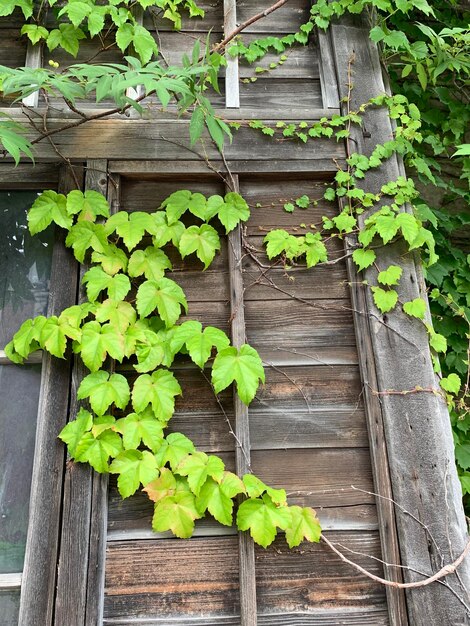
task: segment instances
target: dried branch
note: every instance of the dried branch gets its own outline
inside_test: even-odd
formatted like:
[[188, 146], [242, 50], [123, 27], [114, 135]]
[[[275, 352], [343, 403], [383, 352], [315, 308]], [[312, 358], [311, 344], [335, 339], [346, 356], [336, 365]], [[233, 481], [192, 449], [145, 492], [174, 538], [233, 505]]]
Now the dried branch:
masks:
[[470, 551], [470, 539], [466, 544], [465, 548], [461, 554], [453, 563], [446, 565], [433, 575], [421, 581], [406, 583], [400, 583], [384, 579], [373, 574], [364, 568], [350, 560], [341, 552], [322, 534], [321, 539], [325, 544], [339, 556], [342, 561], [350, 565], [369, 578], [383, 585], [401, 589], [419, 588], [428, 585], [454, 573]]

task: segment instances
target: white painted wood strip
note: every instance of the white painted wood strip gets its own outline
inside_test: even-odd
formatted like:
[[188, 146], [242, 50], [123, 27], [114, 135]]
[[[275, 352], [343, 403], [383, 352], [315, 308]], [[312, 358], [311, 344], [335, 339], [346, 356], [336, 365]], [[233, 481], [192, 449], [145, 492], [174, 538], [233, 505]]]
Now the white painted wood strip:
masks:
[[[238, 57], [233, 57], [227, 54], [227, 63], [225, 79], [226, 95], [226, 108], [240, 108], [239, 85], [239, 72]], [[227, 36], [234, 31], [237, 25], [236, 12], [236, 0], [224, 0], [224, 35]]]
[[[42, 67], [43, 53], [42, 43], [38, 43], [34, 45], [29, 41], [27, 48], [25, 66], [32, 69], [37, 69]], [[37, 108], [39, 104], [39, 90], [22, 99], [22, 105], [32, 108]]]
[[327, 111], [327, 117], [340, 112], [339, 109], [340, 106], [336, 72], [334, 64], [330, 32], [324, 32], [319, 29], [318, 36], [319, 59], [320, 81], [323, 105]]
[[[42, 362], [42, 350], [37, 350], [39, 351], [33, 352], [26, 360], [25, 358], [24, 364], [38, 364]], [[0, 365], [13, 365], [13, 364], [6, 355], [4, 350], [0, 350]]]
[[19, 589], [21, 586], [22, 577], [22, 573], [12, 573], [8, 574], [0, 574], [0, 590], [11, 589]]

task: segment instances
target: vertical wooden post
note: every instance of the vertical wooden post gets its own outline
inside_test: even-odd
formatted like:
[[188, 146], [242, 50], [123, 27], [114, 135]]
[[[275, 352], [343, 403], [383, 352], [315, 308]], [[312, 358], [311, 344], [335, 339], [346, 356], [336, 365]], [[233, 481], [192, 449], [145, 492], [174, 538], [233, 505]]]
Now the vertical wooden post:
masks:
[[[239, 226], [228, 235], [228, 244], [230, 284], [231, 321], [232, 341], [233, 345], [238, 348], [245, 343], [245, 326], [243, 292], [241, 232], [241, 226]], [[255, 567], [254, 542], [247, 533], [239, 533], [240, 610], [241, 616], [241, 626], [257, 626], [257, 613]], [[237, 474], [241, 476], [251, 471], [250, 464], [250, 440], [248, 408], [234, 391], [235, 432], [237, 439], [237, 444], [235, 456]], [[235, 187], [234, 191], [238, 191], [238, 177], [234, 176]]]
[[[225, 96], [227, 108], [240, 108], [239, 87], [239, 80], [238, 57], [232, 57], [227, 54], [227, 62], [225, 80]], [[236, 29], [236, 0], [224, 0], [224, 35], [227, 36]]]
[[[69, 463], [67, 467], [64, 488], [62, 532], [59, 561], [54, 626], [83, 626], [85, 622], [87, 600], [91, 600], [88, 590], [88, 581], [90, 549], [94, 554], [96, 547], [90, 547], [91, 538], [95, 534], [92, 522], [94, 503], [96, 508], [97, 502], [93, 500], [93, 493], [102, 494], [103, 486], [98, 484], [93, 488], [94, 479], [92, 467], [79, 463]], [[85, 187], [105, 194], [107, 187], [107, 160], [87, 160], [87, 171], [85, 181]], [[72, 396], [70, 408], [70, 418], [74, 419], [78, 410], [77, 391], [82, 379], [88, 372], [84, 365], [77, 359], [74, 364], [72, 376]], [[84, 290], [80, 286], [78, 294], [78, 302], [83, 302], [85, 298]], [[80, 282], [87, 267], [82, 265], [79, 272]], [[95, 593], [100, 594], [100, 589], [95, 589]]]
[[[70, 390], [71, 365], [69, 361], [61, 361], [44, 352], [42, 362], [42, 383], [38, 411], [38, 418], [31, 490], [29, 520], [19, 616], [19, 626], [50, 626], [53, 618], [57, 561], [59, 546], [63, 477], [65, 458], [63, 445], [55, 437], [66, 424]], [[59, 315], [62, 310], [75, 302], [77, 283], [77, 265], [73, 257], [65, 247], [65, 235], [58, 233], [54, 247], [52, 263], [51, 288], [49, 299], [48, 315]], [[75, 188], [75, 182], [68, 169], [63, 167], [58, 190], [64, 194]]]

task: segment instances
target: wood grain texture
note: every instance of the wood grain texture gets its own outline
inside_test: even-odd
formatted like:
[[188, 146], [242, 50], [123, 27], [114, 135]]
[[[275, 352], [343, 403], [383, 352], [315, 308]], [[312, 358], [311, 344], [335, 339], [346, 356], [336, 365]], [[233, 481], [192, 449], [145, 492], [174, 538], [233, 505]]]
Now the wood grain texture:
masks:
[[[88, 585], [88, 578], [91, 554], [94, 559], [90, 574], [94, 576], [99, 565], [99, 546], [90, 544], [91, 538], [97, 539], [97, 510], [102, 511], [102, 504], [97, 498], [103, 494], [103, 488], [99, 486], [99, 478], [95, 480], [92, 468], [88, 465], [68, 461], [66, 469], [63, 498], [63, 513], [54, 622], [56, 626], [84, 626], [87, 609], [89, 609], [87, 625], [96, 624], [98, 617], [96, 613], [99, 602], [100, 587], [96, 585], [92, 592]], [[106, 170], [106, 161], [97, 161], [87, 160], [85, 187], [106, 194], [107, 185]], [[82, 380], [89, 372], [82, 362], [76, 358], [72, 374], [72, 391], [70, 409], [70, 420], [75, 418], [81, 404], [76, 397], [78, 388]], [[80, 287], [78, 295], [78, 302], [83, 302], [87, 300], [84, 288]], [[81, 278], [88, 268], [84, 263], [79, 270]], [[70, 593], [70, 589], [74, 589], [74, 594]]]
[[[228, 249], [231, 321], [231, 333], [232, 345], [239, 350], [246, 342], [246, 332], [243, 295], [242, 256], [242, 226], [239, 224], [228, 236]], [[240, 593], [239, 597], [241, 626], [257, 626], [257, 609], [254, 543], [249, 534], [240, 532], [238, 536]], [[251, 471], [251, 452], [250, 429], [247, 405], [243, 403], [233, 387], [233, 400], [235, 423], [235, 466], [236, 472], [240, 477]], [[232, 191], [239, 192], [239, 181], [235, 176]]]
[[[62, 362], [44, 352], [42, 374], [43, 378], [38, 410], [39, 419], [37, 427], [30, 504], [30, 512], [22, 589], [22, 595], [19, 619], [19, 626], [50, 626], [52, 622], [60, 532], [64, 463], [64, 446], [55, 438], [67, 421], [71, 367], [70, 361]], [[65, 237], [59, 234], [53, 253], [48, 315], [57, 315], [75, 301], [78, 275], [76, 262], [64, 246]], [[74, 188], [74, 182], [66, 171], [62, 169], [59, 190], [66, 193]]]
[[58, 183], [60, 168], [52, 164], [35, 164], [21, 163], [17, 166], [7, 163], [0, 163], [0, 189], [25, 189], [29, 188], [36, 189], [56, 188]]
[[[84, 158], [103, 159], [122, 159], [124, 145], [126, 154], [129, 159], [145, 159], [198, 160], [202, 158], [190, 145], [187, 120], [173, 121], [165, 121], [137, 119], [119, 119], [114, 118], [106, 120], [94, 120], [75, 128], [61, 131], [55, 135], [55, 141], [58, 148], [67, 158], [79, 160]], [[317, 140], [314, 146], [310, 144], [305, 146], [293, 141], [277, 141], [243, 128], [237, 131], [237, 140], [225, 148], [226, 158], [230, 160], [245, 160], [249, 157], [256, 160], [270, 161], [274, 159], [283, 160], [310, 159], [314, 162], [325, 159], [340, 159], [345, 156], [342, 146], [335, 141]], [[38, 162], [56, 161], [56, 152], [43, 140], [37, 159]], [[209, 159], [218, 159], [219, 153], [206, 138], [207, 155]], [[64, 120], [51, 119], [48, 126], [51, 130], [64, 126]], [[250, 153], [247, 155], [245, 144], [250, 145]], [[28, 139], [36, 138], [35, 133], [28, 134]]]
[[[213, 617], [236, 617], [239, 609], [237, 599], [237, 537], [194, 538], [185, 542], [176, 540], [158, 541], [113, 542], [109, 545], [104, 623], [117, 623], [121, 620], [130, 619], [171, 624], [173, 618], [180, 623], [191, 622], [191, 618], [204, 618], [209, 625]], [[380, 621], [368, 623], [387, 624], [384, 614], [385, 602], [383, 590], [364, 577], [357, 575], [320, 544], [304, 544], [290, 552], [281, 538], [267, 550], [256, 548], [257, 568], [257, 586], [259, 594], [258, 615], [266, 614], [266, 625], [273, 614], [284, 612], [287, 604], [289, 619], [297, 613], [309, 624], [322, 624], [321, 619], [335, 619], [345, 611], [369, 613], [375, 617], [380, 614]], [[330, 540], [346, 544], [352, 549], [374, 555], [380, 554], [377, 533], [329, 532]], [[358, 561], [379, 573], [380, 567], [364, 557], [357, 557]], [[279, 619], [288, 619], [285, 615], [278, 615]], [[285, 624], [297, 622], [280, 621]]]
[[[400, 511], [396, 511], [402, 562], [412, 568], [428, 572], [436, 571], [445, 563], [451, 562], [465, 547], [467, 536], [461, 501], [461, 491], [455, 469], [451, 429], [445, 403], [433, 394], [415, 394], [407, 397], [384, 395], [381, 399], [394, 500], [421, 520], [422, 526]], [[437, 386], [431, 362], [426, 334], [420, 321], [408, 319], [398, 310], [383, 316], [379, 315], [368, 294], [366, 313], [371, 323], [371, 338], [376, 364], [379, 391], [410, 389], [417, 385], [425, 388]], [[377, 51], [365, 35], [367, 26], [360, 22], [345, 21], [332, 27], [333, 46], [340, 87], [344, 90], [348, 61], [353, 50], [355, 54], [354, 73], [353, 108], [384, 90]], [[441, 584], [408, 591], [407, 602], [410, 623], [414, 626], [444, 626], [469, 621], [463, 605]], [[382, 250], [377, 261], [380, 267], [385, 267], [399, 259], [404, 271], [398, 296], [402, 302], [423, 296], [413, 256], [404, 254], [404, 248], [400, 243]], [[371, 138], [363, 137], [362, 132], [356, 132], [354, 138], [358, 149], [367, 154], [378, 144], [390, 138], [392, 131], [386, 111], [378, 110], [366, 115], [365, 124]], [[381, 170], [366, 178], [367, 189], [373, 191], [386, 181], [393, 180], [401, 173], [396, 159], [390, 159]], [[454, 575], [446, 579], [467, 599], [470, 586], [470, 562], [466, 560], [459, 569], [459, 580]], [[416, 580], [418, 576], [405, 569], [405, 580]], [[431, 528], [436, 545], [431, 540], [424, 527]], [[364, 274], [367, 280], [373, 280], [371, 271]], [[395, 623], [400, 623], [399, 615], [394, 614]]]
[[[227, 64], [225, 72], [225, 107], [230, 108], [239, 108], [240, 104], [239, 83], [239, 65], [238, 58], [227, 54], [226, 58]], [[224, 0], [224, 37], [230, 35], [235, 29], [237, 25], [237, 7], [236, 0]]]

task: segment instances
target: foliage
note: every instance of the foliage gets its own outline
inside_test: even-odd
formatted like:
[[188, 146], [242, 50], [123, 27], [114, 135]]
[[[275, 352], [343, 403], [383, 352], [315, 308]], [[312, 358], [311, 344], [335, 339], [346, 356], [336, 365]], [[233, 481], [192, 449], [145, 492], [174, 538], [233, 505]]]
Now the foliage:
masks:
[[[313, 510], [287, 506], [284, 496], [249, 475], [241, 479], [226, 471], [221, 460], [198, 451], [183, 434], [164, 435], [181, 388], [169, 368], [178, 353], [185, 354], [202, 369], [210, 362], [213, 387], [217, 393], [236, 382], [239, 397], [248, 405], [265, 376], [259, 356], [250, 346], [232, 347], [223, 331], [191, 321], [176, 324], [188, 303], [180, 286], [165, 275], [172, 265], [162, 247], [171, 243], [183, 258], [194, 253], [207, 269], [220, 248], [220, 236], [210, 221], [216, 219], [228, 232], [250, 216], [247, 203], [236, 193], [207, 198], [185, 189], [171, 194], [156, 213], [110, 214], [105, 200], [95, 193], [74, 191], [66, 197], [48, 190], [34, 204], [29, 215], [30, 233], [40, 233], [52, 222], [69, 231], [66, 242], [80, 262], [90, 260], [92, 265], [83, 278], [89, 301], [48, 319], [42, 316], [24, 323], [5, 351], [17, 363], [40, 347], [63, 359], [69, 344], [91, 372], [80, 385], [79, 398], [88, 400], [93, 413], [84, 408], [61, 434], [74, 460], [90, 463], [97, 471], [117, 473], [120, 493], [127, 498], [142, 485], [155, 504], [154, 529], [184, 537], [191, 536], [195, 521], [208, 512], [223, 524], [232, 524], [235, 497], [247, 495], [238, 508], [237, 525], [266, 548], [281, 528], [291, 548], [304, 538], [317, 542], [321, 530]], [[325, 29], [337, 17], [369, 11], [374, 23], [369, 36], [381, 46], [396, 96], [379, 95], [355, 111], [314, 122], [266, 124], [256, 119], [245, 124], [265, 135], [305, 143], [319, 137], [348, 141], [352, 124], [361, 125], [363, 114], [371, 107], [386, 107], [396, 126], [395, 135], [367, 156], [352, 152], [323, 197], [342, 204], [340, 215], [323, 219], [322, 230], [299, 237], [277, 228], [265, 236], [268, 258], [295, 265], [304, 259], [308, 268], [328, 261], [324, 238], [357, 234], [359, 243], [351, 256], [359, 271], [375, 266], [377, 284], [369, 285], [377, 309], [384, 314], [400, 305], [405, 313], [426, 327], [437, 373], [441, 368], [436, 355], [443, 354], [441, 387], [450, 404], [463, 489], [470, 494], [468, 383], [462, 386], [460, 377], [468, 377], [469, 293], [468, 262], [463, 252], [448, 243], [453, 231], [469, 220], [426, 205], [412, 179], [390, 181], [374, 194], [360, 187], [365, 174], [398, 153], [417, 182], [437, 187], [449, 198], [468, 202], [469, 157], [466, 133], [468, 125], [469, 24], [452, 4], [444, 6], [425, 0], [319, 0], [312, 8], [308, 22], [284, 37], [265, 37], [246, 44], [239, 37], [228, 51], [252, 64], [274, 50], [281, 57], [267, 68], [255, 67], [255, 74], [273, 70], [286, 60], [284, 53], [291, 46], [307, 44], [314, 27]], [[155, 95], [164, 109], [174, 100], [180, 114], [190, 111], [189, 135], [192, 145], [200, 139], [205, 128], [220, 151], [240, 122], [227, 123], [215, 114], [205, 91], [210, 87], [218, 91], [217, 75], [225, 60], [218, 50], [197, 43], [179, 67], [168, 67], [155, 59], [159, 49], [153, 36], [137, 18], [136, 9], [158, 9], [179, 29], [183, 8], [193, 17], [204, 14], [192, 0], [177, 1], [163, 0], [72, 0], [60, 5], [54, 0], [35, 5], [31, 0], [9, 0], [1, 5], [0, 15], [9, 15], [18, 7], [28, 21], [21, 31], [34, 44], [44, 40], [50, 51], [60, 48], [75, 57], [84, 38], [112, 36], [127, 64], [74, 64], [61, 71], [53, 61], [50, 70], [0, 68], [0, 91], [19, 100], [37, 91], [62, 98], [72, 111], [82, 99], [113, 102], [117, 113], [131, 107], [142, 113], [141, 99]], [[408, 251], [423, 250], [428, 282], [436, 288], [431, 292], [435, 329], [428, 323], [424, 299], [400, 302], [397, 289], [402, 273], [400, 266], [378, 267], [375, 248], [402, 239]], [[17, 163], [22, 154], [32, 158], [32, 147], [14, 120], [0, 119], [0, 142]], [[133, 357], [138, 375], [131, 389], [124, 377], [101, 370], [108, 355], [119, 362]], [[441, 157], [452, 155], [458, 174], [454, 181], [442, 174]], [[48, 6], [62, 20], [56, 29], [44, 27], [41, 12]], [[311, 199], [304, 195], [283, 206], [289, 212], [307, 207]], [[186, 210], [203, 223], [186, 228], [181, 219]], [[133, 287], [137, 290], [135, 304], [124, 299]], [[139, 87], [142, 96], [130, 98], [128, 90]], [[129, 412], [116, 420], [114, 412], [128, 408]], [[152, 245], [142, 247], [143, 237], [152, 238]], [[359, 225], [366, 209], [369, 216]]]
[[[182, 309], [188, 309], [184, 292], [178, 284], [164, 275], [172, 265], [162, 248], [170, 241], [183, 257], [195, 252], [207, 268], [220, 245], [217, 230], [206, 222], [216, 219], [229, 232], [250, 216], [248, 206], [241, 196], [232, 192], [224, 196], [205, 197], [182, 189], [166, 199], [156, 213], [110, 213], [106, 199], [98, 193], [72, 191], [67, 196], [50, 191], [41, 194], [30, 209], [28, 217], [30, 233], [41, 233], [53, 222], [68, 231], [66, 242], [80, 262], [91, 261], [91, 268], [82, 276], [89, 301], [64, 310], [60, 316], [25, 321], [6, 348], [6, 352], [13, 361], [20, 363], [34, 350], [41, 348], [60, 358], [65, 358], [68, 344], [91, 372], [80, 382], [76, 398], [87, 401], [74, 420], [67, 424], [60, 434], [73, 460], [89, 463], [97, 472], [118, 474], [118, 489], [123, 498], [130, 497], [142, 486], [156, 505], [152, 527], [157, 531], [171, 530], [178, 537], [191, 537], [195, 521], [208, 512], [222, 524], [233, 525], [234, 498], [247, 492], [249, 497], [238, 508], [237, 525], [242, 530], [249, 528], [255, 541], [264, 547], [271, 544], [279, 529], [286, 531], [289, 545], [294, 546], [304, 539], [319, 541], [320, 526], [313, 510], [287, 506], [285, 498], [279, 503], [278, 493], [254, 477], [239, 478], [226, 470], [222, 459], [196, 450], [192, 442], [181, 433], [164, 434], [175, 409], [175, 399], [183, 393], [175, 375], [169, 368], [179, 353], [187, 355], [201, 370], [211, 361], [211, 375], [214, 392], [218, 393], [235, 382], [238, 394], [245, 404], [252, 402], [259, 384], [265, 380], [261, 359], [255, 349], [246, 344], [237, 349], [222, 330], [190, 320], [178, 324]], [[108, 356], [120, 363], [125, 359], [135, 358], [134, 368], [140, 374], [131, 385], [121, 373], [110, 373], [101, 367]], [[184, 226], [179, 220], [187, 210], [203, 222], [201, 226]], [[135, 304], [125, 300], [131, 286], [137, 291]], [[176, 238], [172, 225], [181, 224]], [[152, 245], [145, 245], [144, 238], [152, 237]], [[95, 222], [99, 216], [105, 219], [103, 225]], [[105, 290], [107, 299], [97, 300]], [[193, 247], [194, 236], [200, 242]], [[254, 496], [253, 480], [258, 488]]]

